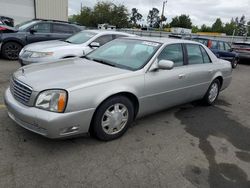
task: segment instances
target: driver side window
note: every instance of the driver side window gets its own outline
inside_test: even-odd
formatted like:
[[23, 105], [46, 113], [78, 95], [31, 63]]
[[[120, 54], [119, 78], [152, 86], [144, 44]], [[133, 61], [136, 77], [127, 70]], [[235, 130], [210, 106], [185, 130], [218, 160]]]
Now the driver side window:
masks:
[[184, 58], [183, 54], [182, 45], [180, 44], [173, 44], [166, 46], [163, 50], [158, 57], [159, 62], [161, 60], [169, 60], [174, 62], [174, 67], [183, 66], [184, 64]]

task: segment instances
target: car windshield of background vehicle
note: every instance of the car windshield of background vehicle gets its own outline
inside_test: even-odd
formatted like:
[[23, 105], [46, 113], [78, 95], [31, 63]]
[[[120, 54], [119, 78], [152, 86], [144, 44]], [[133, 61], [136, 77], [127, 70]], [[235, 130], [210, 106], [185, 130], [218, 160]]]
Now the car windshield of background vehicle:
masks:
[[81, 44], [86, 42], [90, 39], [96, 35], [97, 34], [93, 32], [89, 32], [83, 31], [84, 32], [80, 32], [72, 36], [65, 40], [65, 42], [71, 43], [74, 44]]
[[113, 41], [106, 44], [93, 52], [87, 56], [85, 57], [88, 59], [113, 66], [130, 70], [137, 70], [142, 68], [152, 57], [159, 48], [161, 45], [161, 43], [146, 41], [130, 39], [117, 39]]

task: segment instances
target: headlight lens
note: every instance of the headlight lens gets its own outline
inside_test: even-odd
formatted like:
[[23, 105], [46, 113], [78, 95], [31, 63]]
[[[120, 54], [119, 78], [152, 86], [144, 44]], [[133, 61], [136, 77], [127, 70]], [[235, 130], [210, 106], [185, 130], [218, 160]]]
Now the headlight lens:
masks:
[[41, 92], [38, 97], [36, 101], [35, 107], [42, 109], [49, 111], [61, 113], [64, 112], [66, 106], [67, 100], [67, 92], [63, 90], [47, 90], [42, 92]]
[[53, 52], [32, 52], [31, 56], [29, 57], [34, 58], [41, 58], [49, 56], [52, 56], [53, 54]]

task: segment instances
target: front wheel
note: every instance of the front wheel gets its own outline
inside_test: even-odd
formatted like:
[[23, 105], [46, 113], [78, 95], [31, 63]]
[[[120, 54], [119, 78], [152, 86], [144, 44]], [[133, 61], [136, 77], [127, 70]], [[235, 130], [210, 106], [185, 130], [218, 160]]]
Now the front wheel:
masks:
[[108, 141], [116, 139], [122, 136], [127, 130], [129, 126], [132, 122], [134, 117], [134, 107], [132, 103], [127, 97], [121, 96], [115, 96], [103, 102], [99, 108], [97, 110], [94, 116], [94, 118], [92, 122], [92, 129], [93, 135], [97, 137], [99, 139], [104, 141]]
[[214, 103], [217, 99], [219, 95], [221, 85], [219, 80], [217, 79], [213, 81], [208, 90], [206, 94], [203, 99], [203, 101], [205, 104], [206, 105], [210, 105], [214, 104]]

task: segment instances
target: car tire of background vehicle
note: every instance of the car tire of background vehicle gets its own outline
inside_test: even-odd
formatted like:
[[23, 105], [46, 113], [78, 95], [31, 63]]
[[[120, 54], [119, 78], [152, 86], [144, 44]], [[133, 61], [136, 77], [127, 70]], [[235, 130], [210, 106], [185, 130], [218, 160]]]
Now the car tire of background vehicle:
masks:
[[115, 96], [113, 97], [108, 99], [101, 104], [98, 108], [94, 115], [91, 127], [91, 131], [92, 135], [93, 135], [100, 140], [107, 141], [113, 140], [118, 138], [120, 137], [125, 133], [132, 122], [134, 118], [134, 108], [133, 104], [127, 97], [123, 96]]
[[235, 57], [232, 61], [232, 68], [235, 69], [237, 67], [238, 63], [238, 59], [236, 58]]
[[22, 48], [22, 45], [18, 44], [20, 43], [12, 42], [9, 42], [5, 43], [2, 47], [2, 54], [4, 58], [11, 60], [17, 60], [20, 52]]
[[213, 105], [214, 103], [217, 99], [219, 95], [221, 85], [219, 80], [217, 79], [215, 79], [209, 87], [209, 88], [203, 99], [204, 104], [208, 106]]

